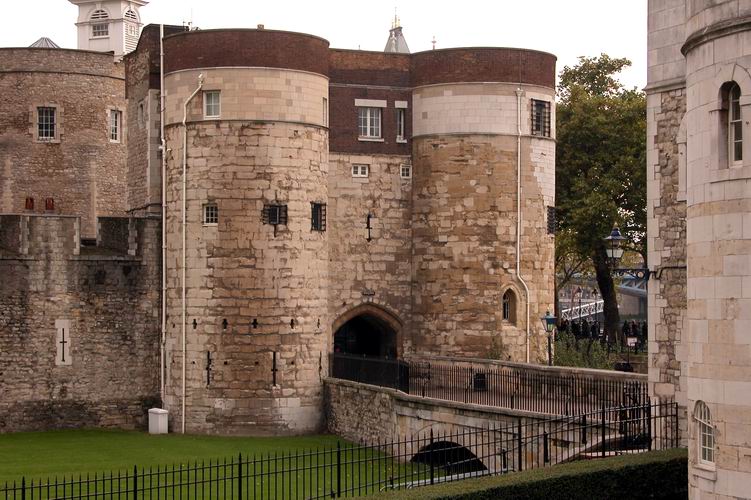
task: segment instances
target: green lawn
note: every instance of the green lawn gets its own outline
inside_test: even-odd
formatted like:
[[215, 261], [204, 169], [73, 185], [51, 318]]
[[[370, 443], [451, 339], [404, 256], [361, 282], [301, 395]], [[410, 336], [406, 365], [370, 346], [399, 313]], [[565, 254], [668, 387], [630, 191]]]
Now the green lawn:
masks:
[[265, 453], [328, 447], [335, 447], [339, 438], [329, 435], [298, 437], [272, 437], [264, 438], [242, 437], [185, 436], [176, 434], [153, 436], [146, 433], [109, 430], [77, 430], [6, 434], [0, 434], [0, 485], [7, 481], [17, 480], [24, 476], [37, 479], [54, 476], [125, 470], [132, 471], [134, 464], [140, 468], [159, 465], [185, 464], [203, 460], [236, 457], [241, 451], [244, 457]]
[[[381, 450], [364, 449], [331, 435], [259, 438], [167, 435], [153, 436], [138, 432], [95, 430], [0, 434], [0, 497], [21, 499], [20, 478], [25, 477], [26, 492], [39, 499], [73, 499], [96, 494], [110, 496], [131, 491], [136, 484], [142, 498], [190, 498], [239, 498], [239, 487], [243, 488], [243, 498], [311, 498], [328, 498], [333, 490], [348, 495], [377, 492], [389, 485], [424, 479], [429, 476], [429, 468], [420, 464], [401, 463]], [[243, 454], [243, 466], [237, 465], [239, 452]], [[133, 479], [134, 466], [137, 466], [137, 479]], [[86, 481], [71, 483], [80, 477]], [[217, 464], [217, 458], [228, 460]], [[60, 482], [65, 477], [67, 485]]]

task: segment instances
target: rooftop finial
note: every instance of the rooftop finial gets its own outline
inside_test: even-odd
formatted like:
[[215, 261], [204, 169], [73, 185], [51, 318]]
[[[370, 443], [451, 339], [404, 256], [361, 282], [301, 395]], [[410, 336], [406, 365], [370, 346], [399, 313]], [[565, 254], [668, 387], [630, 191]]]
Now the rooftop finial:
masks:
[[433, 50], [435, 50], [437, 41], [436, 40], [435, 36], [434, 34], [431, 42], [433, 47]]

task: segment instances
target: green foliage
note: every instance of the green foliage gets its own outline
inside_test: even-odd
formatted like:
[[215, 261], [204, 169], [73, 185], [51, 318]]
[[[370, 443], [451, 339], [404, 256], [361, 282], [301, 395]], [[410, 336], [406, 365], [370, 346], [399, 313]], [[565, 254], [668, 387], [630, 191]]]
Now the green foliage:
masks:
[[561, 99], [557, 108], [557, 220], [561, 229], [574, 231], [579, 254], [590, 257], [616, 222], [625, 236], [645, 246], [646, 216], [646, 99], [642, 92], [623, 88], [612, 76], [631, 63], [625, 59], [612, 59], [604, 54], [597, 58], [580, 58], [580, 64], [573, 68], [565, 67], [561, 73], [559, 92]]
[[626, 59], [615, 59], [604, 54], [593, 58], [580, 57], [578, 66], [565, 68], [561, 71], [557, 112], [556, 195], [558, 232], [571, 237], [562, 237], [555, 250], [567, 258], [557, 258], [556, 274], [566, 276], [565, 262], [576, 262], [576, 257], [590, 261], [595, 272], [601, 296], [604, 300], [605, 332], [614, 341], [619, 321], [615, 290], [606, 259], [603, 239], [617, 223], [623, 235], [632, 242], [634, 249], [644, 257], [646, 253], [646, 100], [643, 92], [625, 89], [614, 76], [631, 63]]
[[451, 499], [500, 499], [552, 500], [607, 499], [631, 500], [654, 499], [686, 499], [688, 495], [688, 480], [687, 453], [685, 448], [570, 463], [518, 473], [456, 482], [447, 484], [379, 495], [375, 498], [393, 498], [406, 500]]
[[557, 332], [556, 337], [554, 355], [554, 364], [557, 366], [563, 366], [602, 369], [612, 369], [613, 364], [609, 359], [607, 353], [598, 340], [582, 339], [577, 342], [575, 338], [571, 333], [565, 332]]

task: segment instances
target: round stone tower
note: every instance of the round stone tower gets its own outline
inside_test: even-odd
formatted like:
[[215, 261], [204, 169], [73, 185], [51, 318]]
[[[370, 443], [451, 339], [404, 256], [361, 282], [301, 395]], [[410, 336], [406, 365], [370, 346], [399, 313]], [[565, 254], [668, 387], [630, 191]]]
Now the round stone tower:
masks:
[[[208, 30], [183, 33], [165, 38], [166, 63], [167, 219], [167, 363], [166, 401], [174, 431], [214, 433], [293, 434], [317, 431], [322, 423], [322, 377], [326, 372], [331, 339], [327, 309], [328, 251], [325, 228], [328, 156], [328, 41], [306, 34], [261, 30]], [[183, 198], [186, 204], [186, 223], [183, 227]], [[187, 247], [183, 260], [183, 230]], [[183, 271], [186, 289], [183, 301]]]
[[413, 311], [413, 344], [435, 354], [501, 358], [505, 360], [540, 362], [546, 360], [546, 347], [538, 319], [553, 307], [554, 239], [547, 231], [547, 208], [554, 206], [555, 162], [555, 56], [530, 50], [499, 48], [459, 48], [416, 53], [412, 57], [413, 111]]
[[113, 62], [111, 55], [87, 51], [52, 48], [2, 48], [0, 52], [0, 116], [3, 120], [0, 129], [0, 213], [40, 213], [81, 216], [81, 239], [94, 240], [97, 236], [97, 216], [124, 216], [126, 207], [122, 194], [126, 189], [125, 169], [126, 141], [124, 126], [126, 105], [123, 66]]
[[[687, 358], [683, 370], [687, 392], [690, 497], [695, 498], [745, 498], [751, 490], [749, 443], [751, 431], [751, 193], [751, 49], [749, 45], [751, 6], [739, 1], [687, 1], [686, 10], [686, 40], [681, 49], [686, 59], [686, 113], [683, 124], [685, 132], [679, 152], [685, 155], [685, 187], [687, 208], [688, 340], [675, 349]], [[663, 281], [674, 277], [666, 270]]]

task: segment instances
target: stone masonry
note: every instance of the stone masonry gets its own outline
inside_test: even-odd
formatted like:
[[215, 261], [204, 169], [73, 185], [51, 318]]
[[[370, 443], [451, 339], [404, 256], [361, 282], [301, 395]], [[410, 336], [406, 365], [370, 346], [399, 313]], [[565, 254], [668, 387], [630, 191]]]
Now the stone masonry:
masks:
[[[0, 211], [4, 213], [21, 213], [26, 211], [26, 198], [33, 198], [34, 206], [30, 213], [53, 213], [82, 217], [81, 236], [92, 239], [96, 237], [96, 217], [124, 215], [126, 207], [125, 158], [125, 130], [121, 130], [122, 140], [115, 142], [110, 141], [109, 109], [120, 109], [123, 113], [122, 127], [126, 123], [124, 77], [123, 65], [113, 63], [112, 57], [106, 54], [73, 50], [28, 48], [24, 49], [0, 49], [0, 172]], [[40, 106], [56, 107], [57, 135], [53, 141], [38, 141], [36, 110]], [[45, 202], [48, 198], [54, 201], [54, 209], [47, 210]]]
[[147, 409], [159, 403], [158, 371], [159, 261], [159, 223], [155, 219], [99, 218], [101, 239], [97, 248], [79, 247], [80, 218], [62, 216], [2, 215], [0, 219], [0, 275], [4, 279], [0, 291], [0, 386], [0, 432], [23, 431], [96, 426], [132, 429], [145, 427]]

